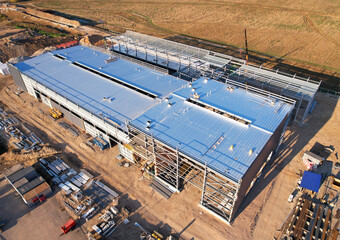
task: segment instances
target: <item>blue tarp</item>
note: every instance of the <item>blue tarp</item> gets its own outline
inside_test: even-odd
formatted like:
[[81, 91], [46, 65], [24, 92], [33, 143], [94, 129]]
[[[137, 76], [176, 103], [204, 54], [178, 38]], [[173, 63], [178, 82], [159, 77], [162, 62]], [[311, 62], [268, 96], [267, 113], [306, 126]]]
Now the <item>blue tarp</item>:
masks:
[[315, 192], [318, 192], [320, 187], [321, 179], [321, 175], [319, 174], [307, 171], [305, 171], [303, 175], [302, 180], [300, 186], [303, 188], [307, 188], [305, 189], [311, 190]]

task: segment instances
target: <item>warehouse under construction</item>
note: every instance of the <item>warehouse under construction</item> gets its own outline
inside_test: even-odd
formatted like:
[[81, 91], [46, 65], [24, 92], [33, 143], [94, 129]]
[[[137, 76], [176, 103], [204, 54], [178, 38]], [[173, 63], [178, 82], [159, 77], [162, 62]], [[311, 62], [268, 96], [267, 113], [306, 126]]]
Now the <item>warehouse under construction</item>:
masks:
[[280, 147], [286, 128], [290, 121], [298, 121], [302, 123], [313, 108], [314, 97], [320, 83], [312, 80], [285, 75], [280, 72], [249, 65], [245, 61], [233, 57], [129, 31], [123, 34], [106, 38], [106, 49], [85, 45], [80, 45], [63, 48], [21, 61], [8, 63], [9, 70], [18, 86], [53, 109], [57, 109], [68, 120], [101, 141], [102, 145], [113, 146], [118, 144], [121, 155], [129, 160], [142, 166], [154, 176], [152, 186], [168, 199], [172, 192], [179, 192], [188, 184], [192, 184], [202, 190], [200, 202], [195, 203], [227, 223], [231, 222], [246, 196], [255, 183], [265, 165]]

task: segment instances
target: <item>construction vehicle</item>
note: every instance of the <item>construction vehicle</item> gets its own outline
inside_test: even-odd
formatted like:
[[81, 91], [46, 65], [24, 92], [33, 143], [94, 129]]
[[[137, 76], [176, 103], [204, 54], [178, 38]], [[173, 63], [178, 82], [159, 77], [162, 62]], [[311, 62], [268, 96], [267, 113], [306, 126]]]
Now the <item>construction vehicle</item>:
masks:
[[63, 116], [63, 115], [59, 110], [55, 108], [51, 108], [50, 111], [52, 117], [57, 120], [58, 119], [62, 118]]
[[64, 226], [61, 227], [61, 229], [63, 233], [64, 234], [65, 234], [71, 230], [76, 224], [74, 220], [72, 218], [67, 222], [66, 222]]
[[143, 231], [141, 235], [140, 234], [140, 239], [143, 240], [174, 240], [174, 237], [172, 236], [171, 235], [165, 238], [164, 239], [163, 235], [156, 231], [153, 231], [153, 233], [148, 232], [144, 227], [139, 224], [136, 221], [134, 225], [139, 228], [139, 229]]

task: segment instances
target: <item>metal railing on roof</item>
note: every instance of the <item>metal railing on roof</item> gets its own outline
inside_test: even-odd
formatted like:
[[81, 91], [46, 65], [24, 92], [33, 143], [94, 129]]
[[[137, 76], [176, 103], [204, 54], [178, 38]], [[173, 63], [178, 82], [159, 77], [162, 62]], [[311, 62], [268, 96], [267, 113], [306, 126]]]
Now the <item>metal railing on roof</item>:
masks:
[[[288, 77], [292, 79], [286, 84], [293, 85], [294, 83], [294, 78], [296, 81], [296, 85], [298, 80], [304, 81], [299, 84], [307, 87], [303, 82], [311, 83], [316, 85], [316, 89], [311, 90], [310, 95], [314, 96], [314, 93], [321, 83], [321, 81], [317, 81], [313, 80], [290, 74], [282, 72], [278, 70], [274, 70], [260, 66], [253, 65], [251, 64], [245, 65], [246, 63], [244, 60], [227, 55], [187, 45], [175, 42], [168, 40], [142, 34], [130, 31], [127, 32], [115, 38], [117, 39], [119, 38], [122, 40], [128, 42], [132, 44], [141, 43], [146, 47], [151, 45], [155, 47], [160, 48], [166, 51], [172, 51], [176, 52], [184, 57], [188, 54], [192, 57], [195, 57], [201, 59], [208, 55], [215, 56], [233, 61], [229, 64], [237, 64], [241, 66], [247, 66], [254, 67], [260, 70], [266, 71], [269, 78], [271, 77], [272, 84], [275, 81], [288, 81], [283, 79], [283, 77]], [[277, 75], [274, 80], [273, 74]], [[286, 86], [282, 86], [282, 88], [286, 88]], [[292, 88], [291, 91], [295, 91]], [[199, 53], [204, 53], [203, 55]]]
[[246, 91], [250, 91], [261, 95], [266, 97], [271, 98], [271, 97], [276, 99], [281, 100], [287, 103], [295, 105], [296, 101], [290, 98], [267, 91], [261, 89], [245, 84], [241, 83], [231, 79], [222, 77], [225, 81], [225, 84], [230, 84], [234, 86], [240, 87], [246, 90]]
[[164, 68], [156, 66], [152, 64], [150, 64], [132, 57], [130, 57], [126, 55], [111, 51], [104, 48], [99, 47], [89, 44], [81, 42], [80, 45], [84, 46], [91, 49], [104, 53], [109, 55], [114, 56], [127, 61], [137, 64], [141, 66], [146, 67], [155, 71], [160, 72], [166, 74], [168, 74], [168, 70]]

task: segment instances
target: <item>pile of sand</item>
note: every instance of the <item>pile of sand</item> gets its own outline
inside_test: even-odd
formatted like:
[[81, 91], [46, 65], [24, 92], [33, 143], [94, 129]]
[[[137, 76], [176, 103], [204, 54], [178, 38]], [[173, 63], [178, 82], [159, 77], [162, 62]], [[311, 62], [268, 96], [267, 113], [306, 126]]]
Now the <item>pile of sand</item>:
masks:
[[94, 34], [95, 35], [86, 36], [79, 41], [81, 42], [93, 45], [97, 45], [97, 43], [98, 43], [104, 39], [104, 37], [103, 36]]

